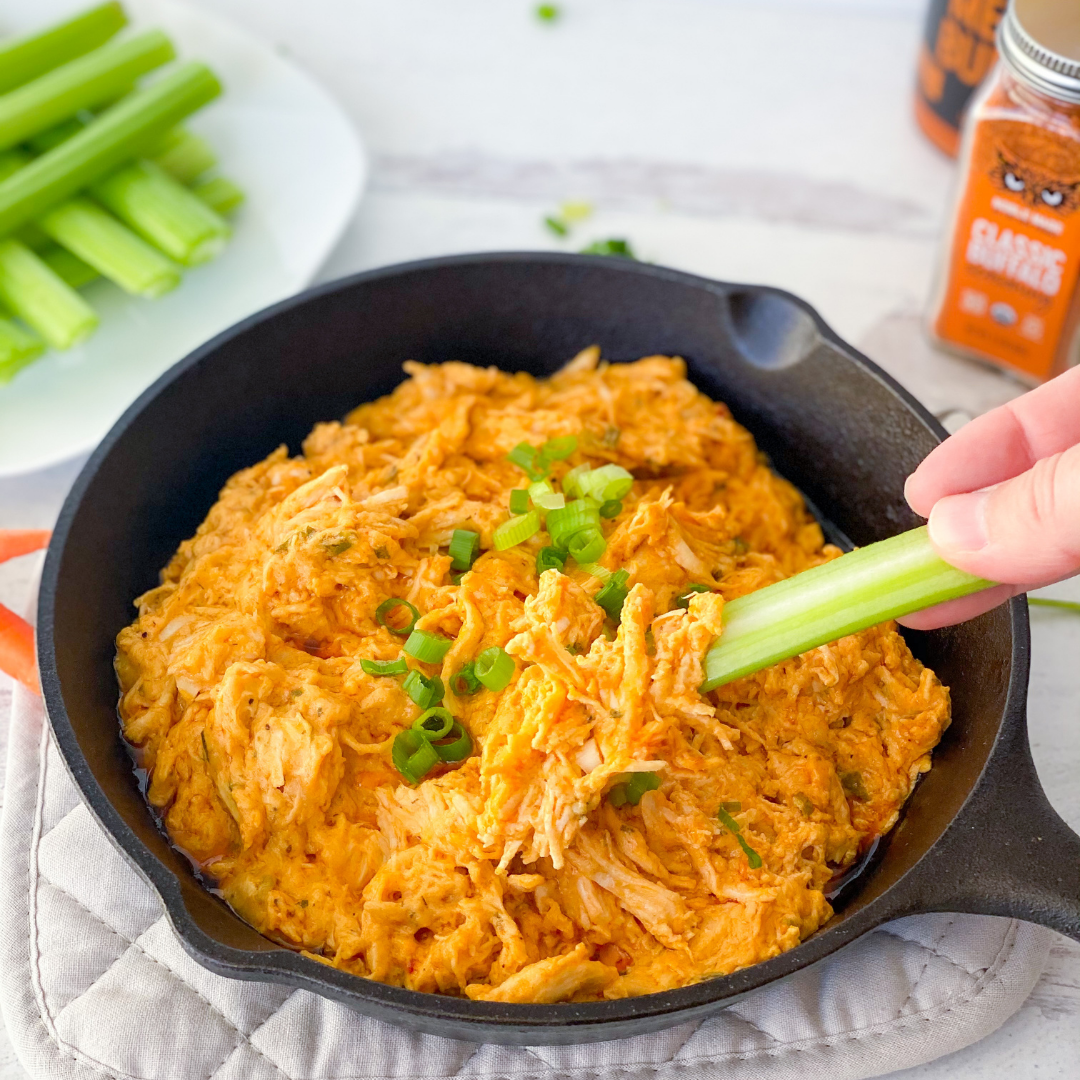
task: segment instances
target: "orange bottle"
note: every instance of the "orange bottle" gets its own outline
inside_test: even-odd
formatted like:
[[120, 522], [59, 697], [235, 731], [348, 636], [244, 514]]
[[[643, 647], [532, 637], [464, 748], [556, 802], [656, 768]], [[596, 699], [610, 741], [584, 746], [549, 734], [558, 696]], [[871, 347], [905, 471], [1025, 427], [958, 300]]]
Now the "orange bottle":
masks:
[[958, 194], [939, 269], [929, 320], [931, 336], [948, 349], [1005, 367], [1033, 383], [1052, 377], [1080, 358], [1080, 48], [1080, 0], [1012, 0], [998, 33], [999, 63], [968, 110], [960, 153]]

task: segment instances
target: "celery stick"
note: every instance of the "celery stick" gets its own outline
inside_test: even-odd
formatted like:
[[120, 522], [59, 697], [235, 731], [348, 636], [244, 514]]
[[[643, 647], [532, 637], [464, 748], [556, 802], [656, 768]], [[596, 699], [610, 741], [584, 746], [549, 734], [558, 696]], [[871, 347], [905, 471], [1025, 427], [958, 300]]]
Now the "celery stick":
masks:
[[9, 319], [0, 317], [0, 386], [6, 384], [23, 368], [34, 361], [44, 352], [45, 346], [40, 340]]
[[0, 183], [27, 165], [33, 159], [26, 151], [19, 149], [0, 151]]
[[73, 116], [58, 124], [48, 128], [26, 140], [26, 145], [36, 156], [49, 151], [79, 132], [85, 127], [88, 121], [81, 116]]
[[990, 587], [994, 584], [951, 567], [935, 553], [925, 526], [857, 550], [726, 604], [723, 610], [723, 632], [705, 654], [703, 692], [845, 636], [925, 608]]
[[85, 339], [98, 324], [98, 318], [83, 298], [66, 284], [36, 255], [19, 241], [9, 238], [0, 241], [0, 300], [55, 348], [66, 349]]
[[76, 197], [47, 212], [38, 222], [46, 234], [127, 292], [135, 295], [156, 298], [176, 287], [181, 277], [179, 270], [164, 256], [119, 222], [97, 204], [84, 197]]
[[95, 117], [84, 129], [0, 183], [0, 236], [8, 234], [23, 223], [40, 215], [52, 206], [84, 189], [91, 183], [139, 153], [167, 130], [221, 93], [220, 83], [205, 65], [192, 62], [177, 67], [146, 88], [138, 90]]
[[0, 93], [4, 93], [82, 55], [102, 45], [127, 23], [126, 16], [119, 2], [110, 2], [98, 6], [46, 30], [0, 42]]
[[91, 186], [91, 192], [113, 213], [138, 233], [166, 254], [186, 266], [198, 265], [216, 256], [224, 246], [230, 233], [228, 224], [195, 195], [150, 161], [140, 161], [119, 170]]
[[195, 183], [190, 190], [216, 212], [223, 216], [230, 214], [238, 208], [245, 200], [245, 194], [236, 184], [224, 177], [213, 177]]
[[190, 184], [217, 164], [217, 158], [210, 144], [203, 138], [183, 128], [177, 128], [168, 134], [162, 144], [150, 151], [149, 156], [156, 164], [175, 179], [184, 184]]
[[169, 39], [156, 29], [122, 41], [108, 44], [11, 91], [0, 98], [0, 148], [8, 148], [73, 116], [81, 110], [93, 108], [114, 100], [129, 87], [135, 79], [175, 58], [175, 52]]
[[50, 241], [47, 246], [38, 252], [39, 257], [67, 284], [74, 289], [80, 289], [102, 276], [92, 267], [70, 251]]

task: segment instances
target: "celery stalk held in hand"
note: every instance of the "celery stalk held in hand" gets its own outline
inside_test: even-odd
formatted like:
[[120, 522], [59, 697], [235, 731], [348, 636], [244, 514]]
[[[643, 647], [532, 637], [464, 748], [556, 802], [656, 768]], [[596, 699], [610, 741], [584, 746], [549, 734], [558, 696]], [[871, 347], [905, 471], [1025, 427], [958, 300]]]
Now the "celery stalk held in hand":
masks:
[[879, 624], [992, 586], [990, 582], [951, 567], [934, 552], [925, 526], [854, 551], [727, 603], [723, 610], [723, 633], [705, 654], [702, 693], [800, 654], [816, 647]]

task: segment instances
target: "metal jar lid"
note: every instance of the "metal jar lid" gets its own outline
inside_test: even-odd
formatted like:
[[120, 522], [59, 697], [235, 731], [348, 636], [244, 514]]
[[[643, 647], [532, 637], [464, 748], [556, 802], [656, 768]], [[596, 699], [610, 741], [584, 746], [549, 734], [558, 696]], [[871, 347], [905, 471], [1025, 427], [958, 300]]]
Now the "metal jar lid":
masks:
[[1042, 93], [1067, 101], [1080, 103], [1080, 0], [1012, 0], [998, 30], [998, 47], [1001, 57], [1014, 72]]

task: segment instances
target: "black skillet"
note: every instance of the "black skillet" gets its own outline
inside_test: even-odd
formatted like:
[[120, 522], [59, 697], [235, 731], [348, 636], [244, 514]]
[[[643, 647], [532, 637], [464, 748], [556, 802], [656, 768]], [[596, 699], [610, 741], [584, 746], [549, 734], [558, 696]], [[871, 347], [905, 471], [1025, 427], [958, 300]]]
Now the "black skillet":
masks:
[[828, 925], [795, 949], [766, 963], [686, 988], [621, 1001], [551, 1005], [509, 1005], [418, 993], [363, 980], [277, 946], [251, 929], [199, 883], [186, 860], [170, 847], [146, 808], [118, 733], [112, 638], [133, 616], [132, 599], [151, 586], [179, 542], [194, 532], [228, 476], [286, 442], [294, 453], [312, 426], [391, 390], [401, 380], [403, 359], [436, 362], [453, 359], [546, 375], [591, 342], [616, 361], [658, 353], [685, 356], [692, 380], [708, 395], [728, 403], [782, 473], [802, 490], [831, 527], [861, 546], [919, 524], [902, 497], [903, 479], [944, 434], [932, 417], [885, 374], [837, 338], [806, 303], [774, 289], [725, 284], [630, 261], [548, 254], [508, 254], [439, 259], [372, 272], [320, 287], [254, 316], [205, 345], [158, 380], [124, 415], [87, 463], [65, 504], [46, 560], [38, 619], [43, 690], [56, 741], [84, 798], [110, 837], [158, 891], [181, 942], [197, 961], [221, 975], [301, 986], [384, 1020], [446, 1037], [516, 1044], [557, 1044], [625, 1037], [708, 1016], [746, 992], [813, 963], [888, 920], [918, 912], [955, 911], [1011, 916], [1041, 923], [1080, 940], [1080, 839], [1058, 818], [1039, 786], [1028, 745], [1025, 712], [1030, 634], [1022, 597], [960, 628], [906, 636], [916, 654], [952, 688], [954, 720], [896, 830]]

